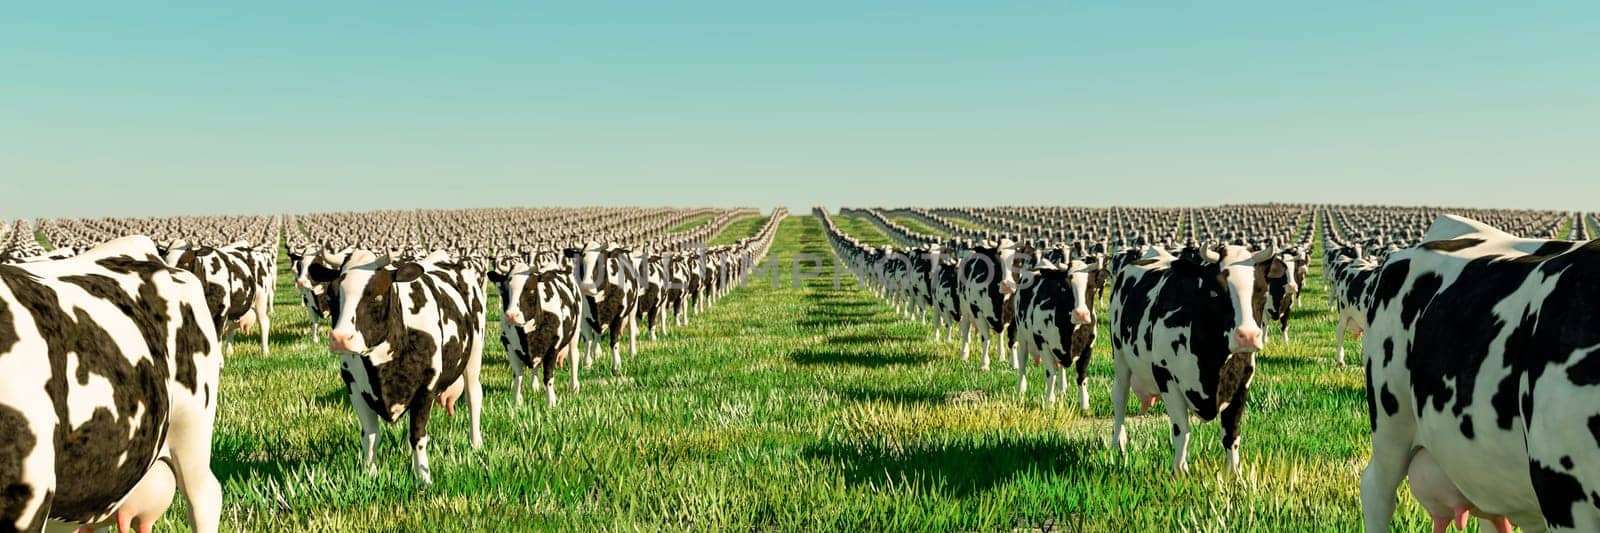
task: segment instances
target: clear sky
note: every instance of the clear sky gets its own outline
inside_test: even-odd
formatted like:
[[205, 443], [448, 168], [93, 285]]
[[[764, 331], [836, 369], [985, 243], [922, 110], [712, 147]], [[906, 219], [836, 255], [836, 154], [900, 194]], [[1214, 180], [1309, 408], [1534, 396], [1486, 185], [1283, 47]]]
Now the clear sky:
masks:
[[536, 205], [949, 205], [953, 204], [1174, 205], [1269, 201], [1392, 203], [1600, 210], [1600, 2], [1023, 2], [861, 1], [601, 2], [258, 2], [254, 5], [22, 2], [0, 9], [0, 217], [300, 212], [351, 209]]

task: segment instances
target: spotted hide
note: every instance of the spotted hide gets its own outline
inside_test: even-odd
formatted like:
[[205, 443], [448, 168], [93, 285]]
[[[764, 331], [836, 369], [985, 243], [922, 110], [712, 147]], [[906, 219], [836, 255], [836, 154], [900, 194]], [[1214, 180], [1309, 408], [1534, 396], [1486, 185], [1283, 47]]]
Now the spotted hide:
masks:
[[1332, 293], [1330, 298], [1334, 303], [1336, 315], [1336, 333], [1335, 337], [1337, 345], [1336, 364], [1343, 367], [1346, 363], [1345, 352], [1346, 332], [1354, 333], [1358, 338], [1365, 331], [1367, 310], [1370, 304], [1371, 288], [1379, 270], [1379, 263], [1366, 259], [1355, 259], [1342, 256], [1330, 263], [1327, 269], [1329, 276], [1332, 280]]
[[306, 309], [310, 319], [310, 330], [313, 342], [320, 342], [320, 322], [330, 316], [331, 310], [329, 297], [330, 283], [321, 283], [312, 281], [309, 275], [309, 270], [312, 263], [322, 262], [322, 268], [335, 269], [340, 265], [323, 262], [324, 255], [314, 246], [302, 250], [289, 252], [290, 267], [295, 276], [296, 287], [303, 305]]
[[[621, 358], [618, 346], [624, 328], [628, 329], [630, 358], [636, 355], [636, 309], [638, 304], [641, 276], [632, 260], [628, 249], [612, 244], [603, 246], [591, 243], [578, 253], [576, 262], [578, 287], [584, 297], [583, 324], [584, 343], [587, 354], [586, 365], [591, 365], [598, 354], [601, 339], [607, 332], [611, 335], [608, 343], [611, 352], [614, 371], [621, 372]], [[715, 266], [708, 268], [704, 287], [709, 288], [716, 273]], [[709, 298], [709, 292], [701, 298]]]
[[1260, 300], [1254, 300], [1258, 264], [1270, 259], [1274, 252], [1269, 248], [1254, 252], [1239, 245], [1206, 249], [1186, 248], [1178, 258], [1159, 248], [1121, 269], [1114, 281], [1109, 312], [1114, 364], [1112, 396], [1113, 412], [1112, 442], [1119, 452], [1126, 451], [1125, 419], [1130, 388], [1147, 408], [1158, 397], [1164, 402], [1171, 423], [1175, 472], [1186, 473], [1190, 411], [1207, 421], [1221, 416], [1223, 447], [1228, 451], [1230, 471], [1239, 472], [1239, 432], [1244, 413], [1248, 386], [1255, 369], [1255, 353], [1262, 348], [1264, 337], [1258, 322], [1261, 311]]
[[1395, 492], [1417, 450], [1426, 450], [1442, 472], [1476, 511], [1489, 516], [1504, 516], [1526, 530], [1600, 531], [1600, 313], [1600, 241], [1579, 242], [1517, 238], [1478, 221], [1447, 215], [1436, 219], [1420, 245], [1390, 254], [1376, 276], [1363, 344], [1373, 451], [1360, 483], [1367, 531], [1388, 531], [1395, 504]]
[[[548, 404], [555, 405], [554, 376], [555, 367], [564, 362], [574, 351], [579, 333], [581, 306], [570, 263], [557, 259], [542, 260], [537, 267], [519, 261], [509, 269], [509, 275], [503, 276], [497, 272], [490, 272], [491, 280], [502, 289], [501, 301], [505, 303], [503, 330], [511, 336], [506, 346], [514, 377], [512, 387], [516, 403], [521, 404], [523, 376], [525, 368], [540, 368], [543, 372], [542, 380], [535, 381], [535, 390], [544, 387]], [[571, 387], [574, 392], [579, 391], [578, 364], [569, 362], [571, 369]]]
[[53, 528], [106, 522], [158, 461], [169, 456], [177, 467], [175, 474], [189, 502], [189, 519], [196, 531], [217, 531], [222, 491], [209, 466], [222, 356], [201, 280], [189, 273], [162, 264], [153, 241], [143, 236], [116, 239], [69, 259], [15, 266], [0, 265], [0, 530], [42, 531], [50, 520]]
[[1264, 278], [1266, 283], [1262, 286], [1257, 287], [1257, 294], [1264, 297], [1264, 309], [1265, 317], [1268, 322], [1278, 322], [1281, 336], [1288, 342], [1288, 327], [1293, 308], [1298, 301], [1301, 287], [1305, 281], [1303, 271], [1306, 261], [1297, 248], [1288, 248], [1281, 251], [1270, 260], [1262, 263], [1257, 268], [1262, 271], [1258, 279]]
[[234, 333], [243, 330], [248, 334], [250, 327], [259, 325], [261, 352], [267, 354], [270, 327], [269, 300], [272, 294], [263, 286], [271, 283], [271, 276], [261, 279], [257, 265], [258, 259], [246, 243], [240, 242], [221, 247], [195, 246], [180, 242], [169, 249], [165, 258], [166, 264], [193, 273], [204, 282], [207, 304], [217, 328], [224, 337], [225, 353], [231, 353]]
[[374, 450], [382, 420], [393, 424], [404, 414], [410, 412], [410, 443], [413, 449], [413, 475], [424, 484], [432, 482], [427, 452], [427, 423], [435, 400], [453, 414], [455, 401], [465, 388], [469, 409], [471, 446], [482, 447], [480, 421], [482, 390], [480, 379], [485, 323], [485, 289], [479, 272], [464, 264], [448, 262], [444, 252], [436, 252], [419, 261], [395, 263], [360, 249], [337, 261], [342, 266], [336, 271], [314, 263], [309, 269], [313, 281], [334, 283], [331, 300], [334, 313], [330, 349], [340, 355], [341, 374], [362, 428], [363, 463], [374, 469]]
[[[1009, 303], [1016, 286], [1015, 269], [1007, 266], [1013, 264], [1014, 245], [1007, 239], [996, 246], [976, 246], [960, 261], [959, 268], [962, 291], [961, 324], [963, 361], [969, 358], [971, 332], [975, 329], [979, 332], [982, 342], [982, 370], [990, 369], [990, 346], [997, 346], [1002, 354], [1010, 354], [1009, 343], [1001, 341], [1010, 329], [1014, 311]], [[995, 343], [991, 344], [991, 339], [998, 336]], [[1012, 360], [1013, 367], [1018, 363]]]
[[1088, 410], [1087, 369], [1096, 332], [1093, 308], [1100, 285], [1096, 274], [1102, 271], [1098, 260], [1091, 258], [1091, 262], [1069, 260], [1058, 263], [1045, 262], [1038, 267], [1022, 272], [1014, 302], [1018, 343], [1022, 354], [1018, 370], [1019, 392], [1026, 393], [1028, 360], [1042, 358], [1047, 378], [1047, 402], [1054, 403], [1058, 385], [1067, 368], [1076, 368], [1080, 409]]

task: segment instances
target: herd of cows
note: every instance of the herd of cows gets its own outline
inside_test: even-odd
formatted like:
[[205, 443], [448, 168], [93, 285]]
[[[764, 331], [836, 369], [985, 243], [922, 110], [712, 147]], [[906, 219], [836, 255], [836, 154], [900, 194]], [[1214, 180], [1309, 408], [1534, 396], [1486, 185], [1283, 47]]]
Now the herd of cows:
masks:
[[[431, 482], [426, 422], [435, 403], [452, 412], [465, 394], [473, 448], [480, 447], [481, 370], [490, 286], [500, 294], [503, 338], [515, 375], [518, 401], [525, 369], [542, 369], [547, 400], [555, 404], [553, 371], [565, 358], [584, 356], [590, 366], [604, 343], [610, 346], [614, 371], [620, 371], [619, 340], [627, 334], [631, 352], [642, 321], [648, 335], [709, 305], [741, 283], [746, 269], [764, 258], [786, 213], [778, 208], [754, 234], [725, 246], [700, 246], [734, 220], [755, 215], [755, 210], [596, 209], [513, 209], [317, 215], [298, 217], [233, 217], [48, 221], [39, 228], [56, 247], [43, 251], [26, 221], [4, 227], [0, 271], [0, 435], [0, 531], [112, 526], [147, 532], [180, 489], [189, 500], [189, 522], [198, 531], [216, 531], [222, 506], [221, 488], [211, 470], [211, 442], [227, 338], [259, 329], [265, 355], [279, 248], [287, 245], [296, 285], [314, 321], [328, 319], [329, 350], [339, 355], [340, 370], [361, 428], [363, 461], [371, 469], [380, 425], [408, 415], [413, 474], [422, 484]], [[707, 221], [685, 232], [668, 231], [701, 217]], [[578, 391], [578, 361], [573, 360], [572, 391]]]
[[[1113, 369], [1111, 443], [1120, 452], [1127, 450], [1124, 424], [1130, 391], [1144, 410], [1163, 402], [1170, 420], [1174, 471], [1186, 473], [1190, 417], [1220, 421], [1230, 471], [1240, 471], [1241, 425], [1257, 357], [1275, 333], [1287, 340], [1292, 308], [1299, 303], [1316, 240], [1321, 242], [1341, 342], [1346, 330], [1362, 333], [1373, 452], [1360, 484], [1366, 530], [1389, 531], [1399, 484], [1406, 479], [1438, 531], [1476, 515], [1485, 529], [1600, 531], [1600, 319], [1600, 240], [1587, 241], [1593, 215], [1535, 211], [1457, 210], [1275, 205], [1175, 210], [1052, 208], [842, 210], [869, 221], [897, 244], [872, 247], [840, 230], [825, 210], [816, 211], [841, 262], [904, 314], [933, 324], [938, 337], [952, 324], [961, 331], [964, 360], [974, 331], [981, 337], [982, 368], [989, 368], [991, 348], [1008, 358], [1025, 393], [1029, 360], [1043, 359], [1051, 402], [1075, 367], [1080, 408], [1087, 410], [1086, 366], [1096, 337], [1095, 301], [1107, 292]], [[894, 221], [898, 217], [941, 233], [922, 234]], [[1334, 364], [1346, 362], [1340, 346]]]
[[[903, 315], [932, 324], [937, 339], [960, 337], [965, 361], [977, 335], [982, 369], [1004, 356], [1026, 394], [1029, 361], [1043, 364], [1051, 403], [1073, 368], [1079, 409], [1090, 406], [1086, 376], [1104, 298], [1113, 362], [1111, 444], [1125, 454], [1129, 394], [1146, 410], [1162, 403], [1170, 419], [1174, 471], [1186, 472], [1191, 416], [1220, 422], [1230, 470], [1239, 472], [1242, 424], [1258, 353], [1291, 334], [1291, 320], [1313, 259], [1323, 266], [1341, 342], [1346, 332], [1361, 335], [1373, 453], [1359, 483], [1367, 531], [1387, 531], [1404, 480], [1440, 530], [1476, 515], [1488, 529], [1600, 531], [1600, 245], [1588, 238], [1594, 215], [1544, 211], [1290, 205], [1201, 208], [846, 208], [840, 212], [867, 221], [896, 244], [874, 247], [848, 234], [821, 207], [814, 211], [839, 262]], [[430, 482], [427, 423], [435, 405], [452, 412], [465, 396], [473, 448], [483, 446], [481, 369], [490, 294], [495, 295], [518, 404], [526, 371], [554, 406], [557, 367], [571, 368], [571, 390], [578, 393], [580, 372], [609, 352], [613, 372], [622, 371], [622, 338], [633, 356], [641, 328], [649, 338], [683, 323], [734, 288], [769, 252], [786, 212], [780, 208], [749, 236], [726, 246], [701, 246], [736, 220], [759, 214], [751, 209], [521, 208], [252, 216], [20, 221], [0, 224], [0, 436], [0, 531], [150, 526], [181, 490], [195, 530], [216, 531], [222, 506], [221, 488], [211, 470], [211, 443], [224, 361], [237, 334], [257, 336], [266, 355], [281, 252], [311, 320], [311, 340], [322, 342], [322, 322], [361, 429], [362, 460], [371, 469], [380, 426], [408, 417], [413, 476]], [[895, 220], [909, 220], [938, 234], [918, 232]], [[1340, 341], [1329, 363], [1346, 363]]]

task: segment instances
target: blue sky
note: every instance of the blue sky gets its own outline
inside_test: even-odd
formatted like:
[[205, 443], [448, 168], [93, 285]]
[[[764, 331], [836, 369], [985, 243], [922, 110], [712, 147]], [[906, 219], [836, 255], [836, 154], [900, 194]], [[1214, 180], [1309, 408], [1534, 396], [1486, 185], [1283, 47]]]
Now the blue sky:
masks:
[[0, 217], [303, 212], [348, 209], [533, 205], [988, 205], [992, 204], [1167, 205], [1284, 201], [1600, 209], [1600, 2], [1355, 2], [1350, 5], [1279, 2], [594, 2], [548, 3], [276, 2], [257, 5], [108, 3], [14, 5], [0, 13]]

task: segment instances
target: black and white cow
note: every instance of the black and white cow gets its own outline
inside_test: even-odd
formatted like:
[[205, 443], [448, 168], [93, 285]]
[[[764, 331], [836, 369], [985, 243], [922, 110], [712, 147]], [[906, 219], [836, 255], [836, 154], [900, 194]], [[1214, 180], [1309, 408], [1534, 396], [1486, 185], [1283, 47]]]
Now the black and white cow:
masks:
[[[329, 295], [331, 284], [315, 282], [308, 276], [311, 264], [321, 262], [322, 268], [337, 269], [339, 264], [327, 264], [324, 260], [325, 254], [317, 248], [311, 247], [302, 250], [289, 252], [290, 266], [295, 275], [296, 287], [309, 316], [311, 334], [313, 342], [320, 342], [320, 321], [330, 316], [331, 311]], [[343, 250], [339, 255], [347, 255], [351, 250]]]
[[[582, 307], [569, 258], [562, 258], [553, 254], [537, 254], [532, 265], [519, 261], [510, 270], [509, 277], [492, 271], [489, 276], [502, 290], [501, 301], [505, 303], [503, 328], [515, 339], [506, 345], [514, 376], [513, 387], [515, 401], [521, 405], [524, 368], [542, 368], [542, 380], [535, 382], [535, 389], [544, 387], [548, 404], [555, 405], [554, 369], [575, 353], [580, 327]], [[574, 392], [579, 391], [578, 364], [571, 360], [571, 387]]]
[[1087, 369], [1096, 335], [1094, 307], [1100, 285], [1097, 273], [1102, 270], [1096, 257], [1089, 262], [1062, 257], [1067, 260], [1060, 263], [1041, 261], [1039, 266], [1022, 272], [1014, 302], [1018, 345], [1022, 355], [1018, 369], [1019, 392], [1026, 393], [1029, 358], [1042, 358], [1048, 383], [1047, 402], [1054, 403], [1058, 385], [1064, 380], [1066, 368], [1076, 367], [1080, 409], [1089, 409], [1089, 397], [1086, 385]]
[[665, 331], [667, 325], [662, 319], [662, 314], [666, 304], [667, 280], [665, 260], [661, 255], [646, 252], [636, 257], [636, 268], [643, 282], [639, 289], [639, 296], [634, 321], [644, 323], [650, 340], [655, 340], [658, 327]]
[[1348, 331], [1359, 337], [1364, 332], [1366, 324], [1366, 314], [1370, 303], [1371, 289], [1379, 271], [1380, 263], [1360, 257], [1358, 250], [1356, 258], [1341, 256], [1328, 265], [1326, 271], [1332, 280], [1332, 293], [1330, 298], [1334, 303], [1336, 315], [1336, 338], [1337, 348], [1336, 363], [1340, 366], [1344, 366], [1346, 362], [1345, 338]]
[[664, 259], [666, 290], [664, 299], [667, 312], [669, 316], [668, 320], [673, 322], [675, 326], [687, 325], [687, 315], [690, 304], [690, 293], [696, 288], [692, 279], [691, 258], [687, 253], [667, 253]]
[[1258, 281], [1258, 265], [1273, 258], [1271, 247], [1254, 252], [1242, 246], [1230, 245], [1203, 249], [1189, 248], [1176, 258], [1157, 246], [1148, 256], [1122, 268], [1113, 284], [1110, 312], [1114, 367], [1112, 443], [1120, 453], [1125, 451], [1127, 440], [1124, 427], [1129, 390], [1133, 390], [1147, 409], [1158, 396], [1165, 403], [1172, 426], [1175, 472], [1186, 473], [1190, 410], [1207, 422], [1221, 415], [1223, 447], [1228, 451], [1230, 471], [1239, 472], [1239, 432], [1244, 413], [1248, 386], [1255, 369], [1255, 353], [1262, 349], [1265, 338], [1258, 324], [1261, 302], [1252, 302]]
[[53, 527], [110, 522], [163, 458], [172, 459], [178, 482], [189, 502], [189, 519], [196, 531], [217, 531], [222, 502], [221, 487], [210, 468], [211, 439], [215, 417], [222, 355], [202, 282], [190, 273], [166, 267], [149, 237], [133, 236], [113, 240], [66, 260], [0, 267], [0, 441], [0, 530], [42, 531], [50, 520]]
[[1288, 341], [1288, 327], [1293, 308], [1298, 301], [1304, 279], [1305, 260], [1298, 248], [1290, 247], [1281, 250], [1270, 260], [1257, 266], [1264, 271], [1265, 286], [1256, 288], [1259, 294], [1265, 297], [1264, 304], [1265, 319], [1268, 323], [1275, 321], [1279, 323], [1280, 333], [1285, 341]]
[[[608, 333], [614, 371], [620, 372], [622, 359], [618, 347], [624, 327], [628, 330], [630, 358], [636, 356], [637, 329], [636, 314], [640, 289], [640, 275], [628, 249], [615, 244], [601, 245], [591, 242], [576, 254], [576, 276], [579, 290], [584, 296], [583, 325], [584, 351], [587, 351], [585, 365], [591, 366], [598, 353], [602, 337]], [[708, 300], [708, 292], [701, 297]]]
[[480, 421], [482, 390], [480, 375], [484, 342], [486, 298], [481, 274], [467, 265], [448, 262], [447, 255], [439, 251], [417, 262], [394, 263], [369, 251], [357, 250], [338, 260], [340, 269], [329, 269], [316, 262], [309, 267], [312, 281], [336, 283], [330, 294], [334, 314], [330, 350], [340, 355], [341, 374], [362, 428], [363, 463], [375, 471], [374, 454], [381, 420], [391, 423], [410, 412], [410, 442], [414, 452], [413, 473], [423, 484], [432, 483], [427, 453], [427, 423], [435, 400], [453, 414], [455, 402], [464, 388], [469, 406], [471, 446], [482, 447]]
[[1600, 531], [1600, 321], [1595, 302], [1600, 302], [1600, 241], [1580, 242], [1518, 238], [1476, 221], [1448, 215], [1436, 219], [1420, 245], [1388, 255], [1373, 286], [1363, 347], [1367, 369], [1367, 400], [1372, 432], [1372, 457], [1362, 476], [1361, 490], [1367, 531], [1388, 531], [1395, 505], [1395, 491], [1419, 450], [1425, 450], [1478, 515], [1503, 516], [1529, 530]]
[[257, 258], [247, 243], [239, 242], [220, 247], [196, 246], [181, 241], [168, 249], [165, 260], [168, 265], [193, 273], [205, 283], [207, 301], [218, 331], [224, 336], [225, 352], [231, 353], [234, 333], [242, 330], [248, 335], [252, 326], [259, 326], [261, 351], [265, 355], [269, 350], [268, 344], [270, 329], [269, 303], [271, 292], [266, 286], [273, 283], [273, 276], [262, 277], [258, 275]]
[[[996, 245], [983, 245], [971, 247], [970, 254], [960, 260], [961, 302], [962, 359], [968, 361], [970, 348], [970, 334], [975, 328], [979, 331], [982, 342], [982, 370], [990, 370], [991, 337], [1002, 355], [1012, 356], [1009, 344], [1003, 340], [1010, 329], [1014, 309], [1008, 304], [1016, 288], [1015, 269], [1011, 267], [1014, 257], [1014, 244], [1008, 239]], [[1012, 366], [1019, 365], [1013, 356]]]

